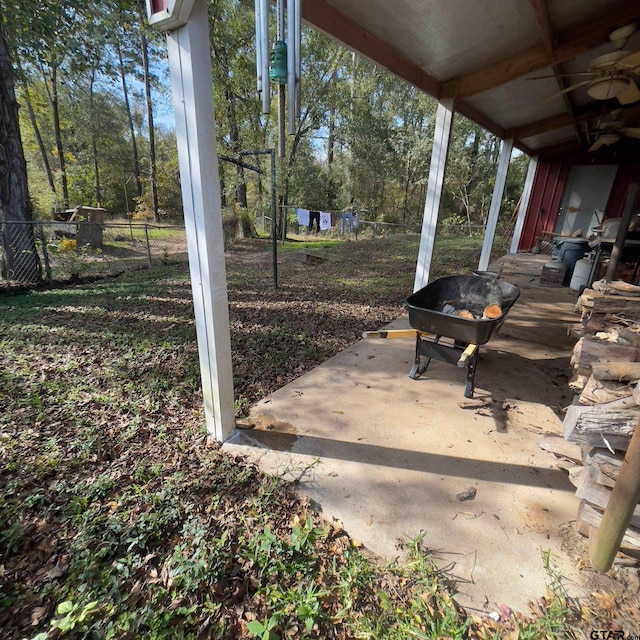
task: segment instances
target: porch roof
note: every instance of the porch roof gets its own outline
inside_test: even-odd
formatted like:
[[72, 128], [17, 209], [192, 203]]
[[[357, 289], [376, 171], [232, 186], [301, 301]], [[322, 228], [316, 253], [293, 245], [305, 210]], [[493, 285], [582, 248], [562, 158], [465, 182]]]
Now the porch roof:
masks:
[[[611, 32], [631, 23], [640, 23], [640, 2], [636, 0], [451, 0], [366, 0], [302, 0], [302, 17], [309, 24], [384, 67], [437, 99], [453, 98], [455, 110], [502, 138], [514, 137], [514, 146], [531, 155], [568, 150], [585, 150], [594, 142], [599, 120], [612, 119], [624, 122], [626, 127], [640, 126], [640, 101], [623, 107], [616, 98], [597, 101], [587, 94], [587, 84], [558, 96], [567, 87], [593, 77], [575, 74], [587, 72], [595, 57], [617, 51], [610, 37]], [[627, 52], [640, 50], [640, 32], [639, 28], [623, 46]], [[627, 137], [626, 144], [640, 144]]]

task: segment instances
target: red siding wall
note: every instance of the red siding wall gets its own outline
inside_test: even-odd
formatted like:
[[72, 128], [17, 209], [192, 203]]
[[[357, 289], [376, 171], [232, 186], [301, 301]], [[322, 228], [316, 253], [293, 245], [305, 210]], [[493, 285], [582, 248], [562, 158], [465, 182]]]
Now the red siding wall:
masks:
[[567, 153], [540, 158], [538, 164], [520, 243], [519, 250], [528, 251], [532, 248], [542, 231], [553, 231], [564, 189], [570, 169], [575, 165], [603, 164], [617, 164], [618, 168], [605, 211], [605, 218], [613, 218], [621, 216], [629, 185], [633, 182], [640, 182], [640, 164], [638, 160], [638, 148], [637, 141], [625, 140], [610, 147], [601, 149], [598, 153]]
[[541, 159], [538, 163], [522, 235], [520, 241], [519, 250], [528, 251], [534, 246], [537, 237], [544, 231], [553, 232], [563, 192], [572, 162], [567, 158], [552, 158], [550, 159]]

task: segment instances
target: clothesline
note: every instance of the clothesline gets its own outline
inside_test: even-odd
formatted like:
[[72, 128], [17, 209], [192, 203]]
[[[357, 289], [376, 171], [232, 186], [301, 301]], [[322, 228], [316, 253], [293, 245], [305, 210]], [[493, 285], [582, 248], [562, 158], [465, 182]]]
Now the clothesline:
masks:
[[315, 223], [316, 232], [328, 230], [338, 222], [338, 216], [340, 216], [341, 228], [341, 233], [344, 233], [345, 226], [348, 226], [349, 233], [359, 226], [359, 213], [350, 211], [340, 213], [312, 210], [296, 207], [298, 223], [301, 226], [307, 226], [309, 231], [313, 231]]
[[[362, 209], [357, 207], [353, 208], [338, 210], [322, 210], [335, 215], [340, 215], [344, 213], [367, 213], [370, 211], [367, 209]], [[292, 209], [296, 210], [300, 208], [296, 205], [278, 205], [282, 208], [288, 209]]]

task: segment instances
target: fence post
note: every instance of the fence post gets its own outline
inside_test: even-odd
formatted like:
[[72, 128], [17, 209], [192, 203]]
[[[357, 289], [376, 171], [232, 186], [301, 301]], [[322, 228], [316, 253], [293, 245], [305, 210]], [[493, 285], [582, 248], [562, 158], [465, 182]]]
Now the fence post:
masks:
[[47, 244], [44, 235], [43, 227], [42, 222], [38, 222], [36, 226], [38, 233], [39, 238], [42, 246], [43, 256], [45, 264], [45, 268], [46, 280], [47, 284], [51, 284], [52, 279], [51, 276], [51, 270], [48, 253]]
[[148, 262], [149, 269], [152, 265], [152, 262], [151, 255], [149, 238], [148, 231], [148, 224], [146, 223], [144, 225], [147, 250]]

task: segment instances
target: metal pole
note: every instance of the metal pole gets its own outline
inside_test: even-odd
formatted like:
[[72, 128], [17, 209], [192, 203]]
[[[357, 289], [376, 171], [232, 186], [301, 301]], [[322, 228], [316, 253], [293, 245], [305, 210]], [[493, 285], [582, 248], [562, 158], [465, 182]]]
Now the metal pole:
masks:
[[615, 273], [624, 249], [629, 226], [634, 210], [634, 205], [638, 192], [640, 186], [636, 183], [632, 183], [629, 187], [615, 242], [612, 249], [605, 277], [606, 282], [615, 279]]
[[270, 149], [271, 161], [271, 185], [272, 207], [272, 244], [273, 266], [273, 277], [274, 289], [278, 290], [277, 259], [277, 248], [276, 225], [277, 206], [276, 199], [276, 172], [275, 151]]
[[40, 221], [37, 225], [38, 233], [41, 243], [43, 252], [43, 256], [45, 264], [46, 283], [50, 284], [52, 279], [51, 275], [51, 270], [46, 240], [44, 235], [43, 226]]
[[[278, 85], [278, 142], [279, 158], [285, 158], [285, 120], [286, 116], [285, 111], [285, 85], [280, 83]], [[277, 40], [284, 41], [284, 0], [277, 0]]]
[[146, 241], [148, 260], [149, 269], [150, 267], [151, 269], [152, 263], [149, 238], [148, 229], [148, 224], [146, 223], [145, 222], [144, 227]]
[[261, 38], [257, 44], [260, 48], [260, 57], [262, 70], [261, 75], [262, 92], [261, 96], [262, 100], [262, 108], [263, 114], [270, 114], [270, 90], [269, 67], [269, 0], [260, 0], [260, 13], [259, 17]]
[[271, 232], [272, 238], [273, 268], [273, 273], [274, 289], [278, 289], [277, 264], [277, 242], [276, 219], [277, 212], [276, 191], [276, 170], [275, 153], [274, 149], [259, 149], [240, 152], [239, 156], [256, 155], [264, 155], [269, 154], [271, 158], [271, 173], [272, 219], [272, 228]]
[[130, 177], [126, 179], [126, 172], [123, 172], [125, 179], [124, 187], [125, 195], [126, 210], [127, 218], [129, 225], [132, 244], [134, 241], [132, 226], [132, 215], [129, 211], [128, 194], [127, 187], [129, 180], [130, 182]]
[[291, 0], [287, 0], [287, 62], [288, 84], [288, 131], [289, 135], [295, 135], [296, 116], [295, 109], [296, 103], [295, 98], [296, 76], [296, 58], [295, 60], [296, 48], [295, 44], [296, 36], [296, 3]]

